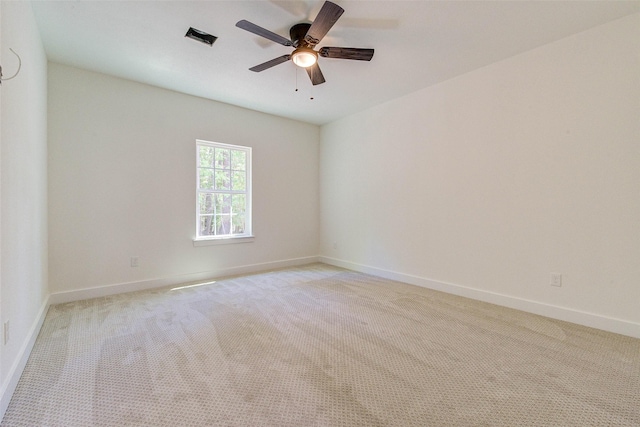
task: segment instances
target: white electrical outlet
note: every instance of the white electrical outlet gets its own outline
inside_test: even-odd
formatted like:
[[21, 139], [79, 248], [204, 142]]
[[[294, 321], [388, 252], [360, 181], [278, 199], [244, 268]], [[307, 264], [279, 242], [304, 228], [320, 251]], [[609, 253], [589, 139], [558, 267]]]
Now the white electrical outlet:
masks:
[[551, 286], [560, 287], [562, 286], [562, 274], [560, 273], [552, 273], [554, 272], [550, 273], [550, 284]]
[[131, 267], [139, 267], [139, 257], [131, 257], [130, 262]]
[[4, 345], [6, 345], [9, 339], [9, 325], [10, 325], [9, 321], [5, 321], [3, 325], [3, 339]]

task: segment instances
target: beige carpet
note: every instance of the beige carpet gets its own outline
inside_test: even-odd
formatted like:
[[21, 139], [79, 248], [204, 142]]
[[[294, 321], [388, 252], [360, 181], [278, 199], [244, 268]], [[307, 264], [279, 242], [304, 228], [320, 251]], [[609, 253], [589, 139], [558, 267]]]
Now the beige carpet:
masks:
[[211, 284], [181, 289], [147, 291], [52, 306], [1, 426], [535, 426], [640, 426], [640, 340], [549, 319], [320, 264], [305, 267], [221, 280]]

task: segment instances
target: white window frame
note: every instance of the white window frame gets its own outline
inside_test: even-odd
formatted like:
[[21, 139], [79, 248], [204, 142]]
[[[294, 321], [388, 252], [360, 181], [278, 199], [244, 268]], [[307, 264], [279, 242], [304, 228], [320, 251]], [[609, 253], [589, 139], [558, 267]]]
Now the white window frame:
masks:
[[[194, 246], [199, 246], [215, 244], [238, 243], [252, 242], [254, 239], [252, 232], [252, 148], [250, 147], [200, 140], [196, 140], [196, 212], [195, 237], [193, 240]], [[239, 191], [231, 189], [227, 190], [204, 190], [200, 189], [200, 146], [206, 146], [216, 148], [230, 149], [242, 151], [246, 153], [246, 161], [245, 168], [246, 176], [245, 191]], [[200, 236], [200, 229], [201, 212], [200, 207], [200, 194], [204, 192], [214, 194], [245, 194], [246, 205], [245, 208], [245, 226], [244, 233], [240, 234], [229, 234], [209, 236]]]

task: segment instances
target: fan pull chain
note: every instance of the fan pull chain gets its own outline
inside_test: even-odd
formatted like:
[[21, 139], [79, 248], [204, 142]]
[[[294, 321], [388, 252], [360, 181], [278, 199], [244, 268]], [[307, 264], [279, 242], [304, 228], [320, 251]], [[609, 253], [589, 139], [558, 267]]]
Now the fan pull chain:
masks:
[[[300, 72], [299, 67], [295, 67], [295, 92], [299, 92], [298, 82], [298, 78], [299, 72]], [[310, 91], [310, 100], [314, 100], [313, 91], [313, 84]]]

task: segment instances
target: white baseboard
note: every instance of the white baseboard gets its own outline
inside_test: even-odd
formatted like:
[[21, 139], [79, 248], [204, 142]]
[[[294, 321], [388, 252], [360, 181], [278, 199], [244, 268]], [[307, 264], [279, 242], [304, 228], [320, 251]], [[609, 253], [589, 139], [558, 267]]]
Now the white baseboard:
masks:
[[28, 334], [19, 351], [18, 356], [8, 372], [5, 382], [0, 390], [0, 421], [1, 421], [8, 407], [14, 392], [28, 360], [35, 342], [46, 316], [49, 305], [48, 297], [43, 303], [33, 324], [28, 333]]
[[556, 306], [487, 291], [439, 281], [412, 275], [396, 272], [324, 256], [319, 256], [320, 262], [393, 280], [482, 301], [535, 314], [551, 318], [637, 338], [640, 338], [640, 324], [618, 319], [580, 311], [564, 307]]
[[158, 278], [140, 281], [130, 282], [76, 290], [59, 292], [51, 294], [49, 300], [50, 304], [57, 304], [136, 291], [172, 286], [205, 280], [210, 280], [222, 277], [242, 274], [246, 274], [268, 270], [290, 267], [319, 262], [319, 258], [315, 256], [297, 258], [239, 266], [163, 278]]

